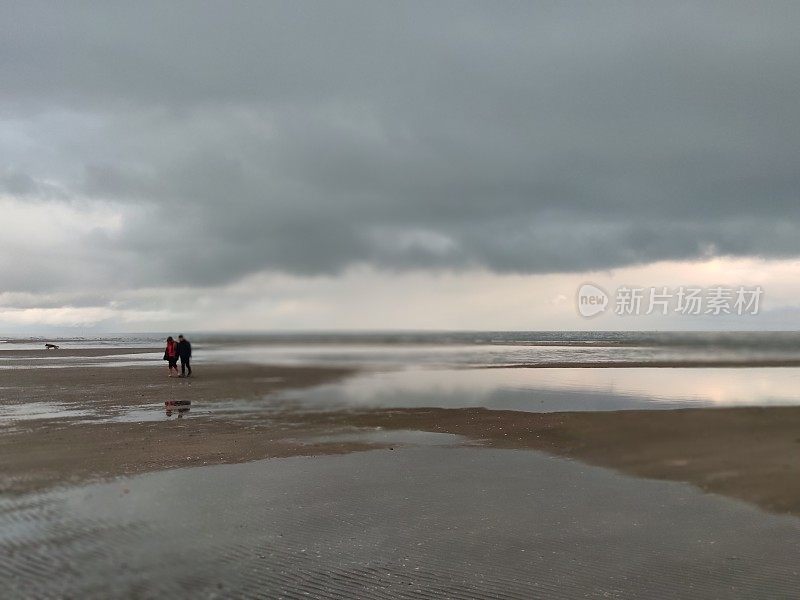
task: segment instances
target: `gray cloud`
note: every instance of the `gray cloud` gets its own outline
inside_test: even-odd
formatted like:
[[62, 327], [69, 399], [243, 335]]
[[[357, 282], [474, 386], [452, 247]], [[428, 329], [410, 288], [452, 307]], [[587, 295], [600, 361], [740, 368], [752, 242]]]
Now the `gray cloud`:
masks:
[[[800, 7], [795, 3], [694, 2], [478, 3], [74, 3], [67, 7], [21, 1], [0, 7], [0, 100], [0, 192], [73, 204], [78, 198], [123, 210], [124, 220], [113, 234], [98, 230], [75, 236], [70, 254], [75, 266], [67, 275], [35, 253], [0, 263], [5, 281], [21, 291], [85, 285], [118, 287], [220, 284], [264, 269], [304, 274], [334, 273], [354, 264], [369, 263], [385, 269], [486, 267], [499, 272], [561, 272], [715, 255], [797, 256], [800, 252], [799, 96], [800, 92]], [[46, 276], [28, 277], [32, 267]]]

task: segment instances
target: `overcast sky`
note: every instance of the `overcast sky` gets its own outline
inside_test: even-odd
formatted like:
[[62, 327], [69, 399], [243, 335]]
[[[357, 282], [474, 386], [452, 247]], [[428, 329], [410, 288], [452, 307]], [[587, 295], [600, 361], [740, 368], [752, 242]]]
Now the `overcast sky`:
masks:
[[582, 280], [660, 285], [676, 280], [712, 286], [735, 271], [744, 285], [765, 284], [774, 299], [768, 326], [795, 326], [794, 268], [800, 255], [800, 4], [796, 2], [375, 2], [24, 2], [0, 3], [0, 332], [72, 325], [110, 330], [242, 328], [584, 328], [570, 301]]

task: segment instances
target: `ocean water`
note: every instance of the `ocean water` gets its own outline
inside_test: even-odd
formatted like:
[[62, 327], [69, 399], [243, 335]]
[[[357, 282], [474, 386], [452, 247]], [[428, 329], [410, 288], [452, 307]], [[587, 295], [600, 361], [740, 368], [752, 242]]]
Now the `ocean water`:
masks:
[[[687, 332], [484, 332], [327, 333], [237, 334], [189, 334], [199, 360], [221, 360], [279, 364], [331, 364], [465, 366], [591, 366], [612, 363], [618, 366], [668, 362], [699, 363], [718, 361], [749, 362], [800, 361], [800, 332], [741, 332], [719, 333]], [[94, 337], [28, 338], [0, 335], [0, 353], [4, 350], [42, 350], [45, 342], [55, 343], [64, 349], [131, 348], [161, 348], [167, 334], [121, 334]], [[59, 359], [56, 351], [46, 355], [48, 360]], [[157, 353], [138, 357], [151, 360]]]

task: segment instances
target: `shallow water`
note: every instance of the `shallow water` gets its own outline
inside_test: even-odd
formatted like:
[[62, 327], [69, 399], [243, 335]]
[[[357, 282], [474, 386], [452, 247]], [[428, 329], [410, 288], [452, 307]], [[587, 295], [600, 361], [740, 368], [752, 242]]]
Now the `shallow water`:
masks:
[[148, 403], [137, 406], [85, 406], [36, 402], [14, 405], [0, 405], [0, 426], [26, 420], [72, 417], [105, 422], [141, 422], [205, 416], [228, 419], [268, 416], [274, 410], [318, 411], [379, 408], [482, 408], [539, 412], [627, 410], [660, 410], [682, 408], [800, 405], [800, 368], [689, 368], [571, 369], [565, 368], [519, 369], [515, 368], [437, 369], [419, 367], [392, 371], [363, 371], [339, 381], [310, 388], [287, 390], [260, 398], [191, 404], [190, 410], [169, 409], [162, 403]]
[[22, 421], [42, 419], [65, 418], [70, 418], [91, 416], [95, 413], [88, 409], [77, 408], [74, 406], [67, 404], [44, 402], [31, 402], [20, 404], [4, 405], [0, 404], [0, 426], [10, 425], [18, 421]]
[[626, 368], [616, 369], [532, 369], [500, 368], [496, 369], [412, 369], [384, 372], [364, 372], [337, 382], [303, 390], [289, 390], [277, 395], [277, 400], [287, 401], [299, 408], [318, 409], [416, 407], [459, 408], [472, 407], [539, 412], [613, 410], [785, 405], [800, 405], [800, 368], [702, 369]]
[[388, 430], [379, 427], [377, 428], [355, 428], [351, 431], [325, 435], [320, 435], [303, 438], [301, 442], [305, 444], [312, 444], [338, 442], [355, 442], [387, 445], [391, 444], [397, 446], [446, 446], [463, 445], [469, 442], [466, 438], [456, 434], [411, 430], [394, 429]]
[[312, 458], [276, 459], [245, 464], [168, 471], [46, 493], [0, 500], [0, 585], [5, 597], [116, 597], [457, 598], [716, 598], [793, 597], [800, 584], [796, 560], [800, 539], [800, 519], [769, 515], [741, 503], [702, 493], [682, 484], [640, 480], [528, 451], [425, 447]]

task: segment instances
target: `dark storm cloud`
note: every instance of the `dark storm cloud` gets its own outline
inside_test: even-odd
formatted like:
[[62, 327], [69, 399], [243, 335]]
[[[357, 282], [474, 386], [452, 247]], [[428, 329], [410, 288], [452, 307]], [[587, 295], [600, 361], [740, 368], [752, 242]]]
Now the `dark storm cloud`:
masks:
[[[777, 256], [800, 255], [800, 116], [800, 5], [793, 3], [692, 2], [480, 3], [109, 3], [61, 5], [5, 2], [0, 12], [0, 117], [13, 135], [0, 142], [0, 188], [12, 197], [43, 195], [43, 183], [60, 190], [66, 203], [77, 197], [122, 208], [126, 217], [115, 235], [91, 234], [74, 239], [87, 247], [87, 269], [114, 274], [110, 285], [214, 284], [266, 269], [305, 274], [332, 273], [355, 264], [370, 263], [383, 268], [479, 266], [497, 271], [550, 272], [605, 268], [666, 259], [688, 259], [721, 254]], [[174, 260], [165, 258], [165, 239], [181, 231]], [[3, 269], [26, 268], [24, 257]]]

